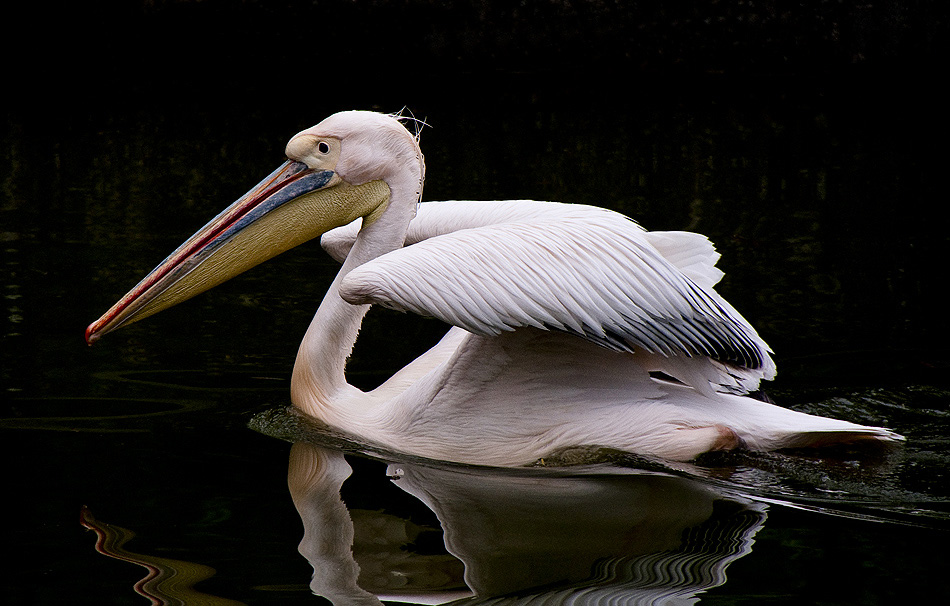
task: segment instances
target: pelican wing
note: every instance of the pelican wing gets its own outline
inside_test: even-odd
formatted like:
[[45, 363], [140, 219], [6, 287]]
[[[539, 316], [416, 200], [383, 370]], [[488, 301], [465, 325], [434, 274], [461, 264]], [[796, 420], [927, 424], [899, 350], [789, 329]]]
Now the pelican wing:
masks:
[[[584, 205], [528, 200], [510, 200], [506, 201], [460, 201], [426, 202], [419, 205], [417, 215], [409, 225], [405, 245], [409, 246], [429, 238], [469, 228], [488, 226], [512, 221], [531, 222], [572, 218], [585, 221], [592, 216], [625, 218], [610, 210]], [[680, 231], [640, 231], [661, 255], [699, 285], [711, 290], [724, 274], [715, 265], [720, 256], [706, 237], [696, 233]], [[321, 245], [333, 258], [342, 264], [353, 245], [361, 226], [361, 219], [329, 231], [322, 236]]]
[[717, 255], [703, 236], [667, 232], [651, 235], [623, 215], [591, 207], [555, 204], [507, 203], [427, 203], [436, 211], [416, 226], [416, 232], [408, 237], [409, 246], [386, 254], [351, 271], [341, 282], [340, 295], [353, 304], [372, 303], [437, 318], [479, 335], [495, 335], [524, 326], [569, 332], [616, 351], [634, 351], [640, 348], [667, 356], [705, 356], [770, 377], [774, 369], [766, 346], [749, 324], [710, 288], [721, 274], [712, 267]]

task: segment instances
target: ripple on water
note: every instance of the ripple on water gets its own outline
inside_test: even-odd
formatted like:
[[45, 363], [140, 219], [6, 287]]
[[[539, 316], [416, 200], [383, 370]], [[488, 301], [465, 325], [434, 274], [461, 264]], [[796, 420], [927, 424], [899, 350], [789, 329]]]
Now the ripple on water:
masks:
[[[103, 432], [140, 432], [149, 431], [154, 420], [159, 417], [201, 410], [213, 405], [212, 401], [172, 399], [136, 398], [52, 397], [48, 398], [18, 398], [11, 410], [10, 416], [0, 419], [0, 428], [13, 429], [82, 432], [86, 431]], [[146, 420], [149, 424], [139, 423]]]
[[202, 370], [180, 369], [169, 369], [167, 370], [144, 370], [100, 372], [94, 375], [96, 379], [132, 383], [157, 387], [202, 391], [248, 391], [289, 390], [289, 378], [269, 376], [260, 372], [242, 371], [210, 372]]

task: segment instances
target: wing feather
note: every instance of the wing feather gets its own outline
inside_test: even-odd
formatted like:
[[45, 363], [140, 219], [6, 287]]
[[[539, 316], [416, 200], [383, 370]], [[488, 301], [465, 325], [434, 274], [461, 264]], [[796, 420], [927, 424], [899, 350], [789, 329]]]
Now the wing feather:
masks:
[[[440, 319], [479, 335], [492, 335], [526, 326], [570, 332], [608, 348], [623, 351], [642, 349], [667, 356], [707, 356], [768, 378], [774, 371], [768, 348], [748, 323], [711, 288], [722, 275], [714, 266], [718, 255], [705, 237], [685, 232], [647, 232], [623, 215], [591, 207], [534, 202], [498, 203], [426, 203], [422, 220], [411, 225], [406, 247], [382, 256], [351, 271], [342, 281], [340, 295], [353, 304], [373, 303]], [[323, 241], [344, 256], [356, 232], [351, 226]]]

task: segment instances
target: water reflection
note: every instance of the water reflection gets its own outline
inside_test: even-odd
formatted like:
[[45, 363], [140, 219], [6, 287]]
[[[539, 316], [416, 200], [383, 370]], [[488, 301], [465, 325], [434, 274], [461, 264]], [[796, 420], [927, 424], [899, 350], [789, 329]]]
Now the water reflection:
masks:
[[[766, 520], [766, 505], [726, 494], [693, 480], [650, 470], [610, 468], [572, 468], [570, 474], [547, 469], [488, 469], [415, 462], [389, 464], [390, 481], [433, 511], [442, 525], [446, 549], [459, 561], [440, 555], [411, 555], [404, 547], [413, 541], [410, 522], [386, 514], [347, 510], [339, 491], [352, 471], [341, 450], [299, 441], [291, 449], [288, 486], [306, 531], [298, 549], [315, 569], [310, 589], [337, 604], [380, 604], [380, 599], [420, 603], [511, 604], [530, 603], [617, 604], [692, 604], [699, 592], [725, 583], [727, 566], [750, 551], [753, 537]], [[363, 536], [373, 536], [374, 550], [359, 544]]]
[[136, 553], [127, 550], [124, 546], [134, 535], [133, 531], [97, 520], [88, 508], [82, 507], [80, 523], [88, 529], [96, 533], [97, 539], [95, 548], [97, 552], [108, 557], [138, 565], [146, 569], [146, 575], [132, 586], [135, 592], [146, 598], [155, 606], [175, 606], [189, 604], [200, 604], [210, 606], [240, 606], [244, 603], [200, 592], [194, 588], [196, 584], [211, 577], [216, 573], [215, 569], [198, 563]]

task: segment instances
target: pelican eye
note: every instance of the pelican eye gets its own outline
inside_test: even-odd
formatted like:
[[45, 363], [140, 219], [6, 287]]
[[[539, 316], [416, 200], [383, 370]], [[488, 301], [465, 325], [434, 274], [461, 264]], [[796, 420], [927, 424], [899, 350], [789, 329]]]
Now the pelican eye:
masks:
[[324, 141], [320, 141], [317, 145], [317, 151], [322, 154], [328, 154], [331, 148], [328, 143]]

